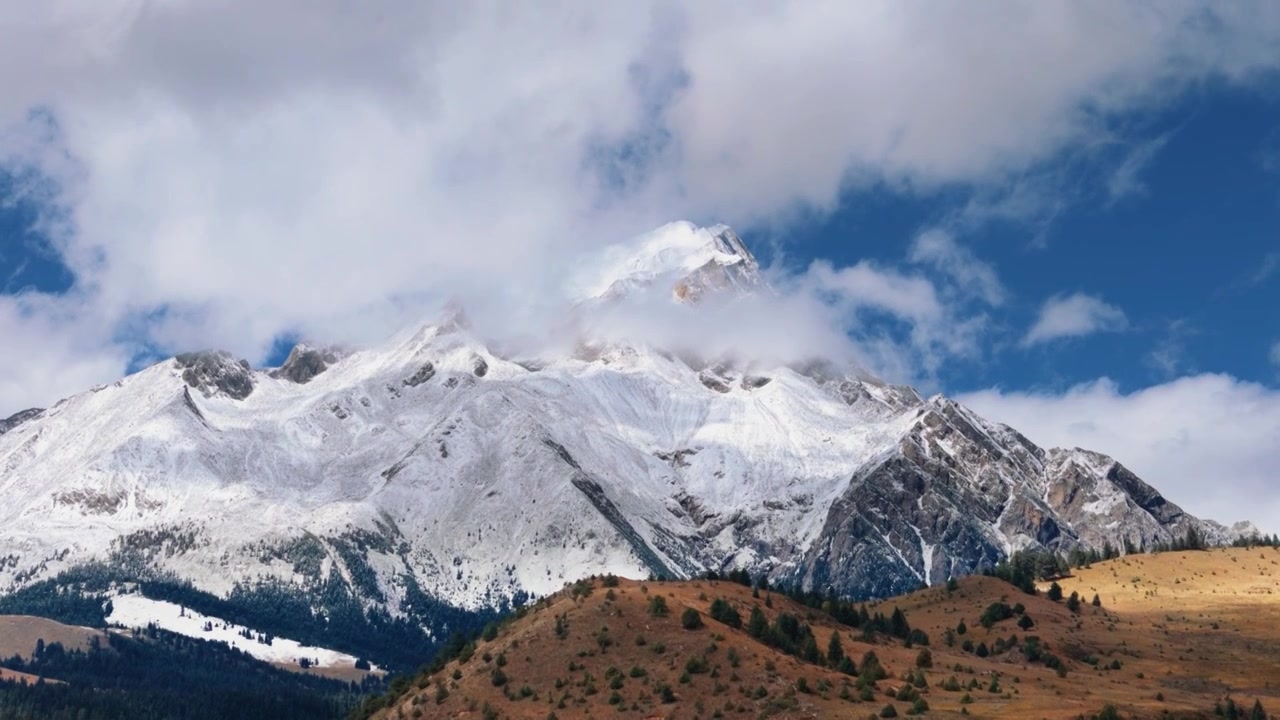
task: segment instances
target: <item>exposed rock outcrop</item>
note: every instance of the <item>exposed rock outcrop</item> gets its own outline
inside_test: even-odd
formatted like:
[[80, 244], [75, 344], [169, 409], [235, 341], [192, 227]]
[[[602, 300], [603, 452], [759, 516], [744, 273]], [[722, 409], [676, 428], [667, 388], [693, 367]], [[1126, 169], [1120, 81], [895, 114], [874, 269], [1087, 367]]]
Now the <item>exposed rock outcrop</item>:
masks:
[[181, 377], [187, 385], [199, 391], [206, 397], [222, 394], [237, 400], [243, 400], [253, 392], [254, 386], [252, 373], [249, 363], [244, 359], [237, 360], [229, 352], [207, 350], [198, 352], [178, 354], [174, 359], [176, 366], [182, 370]]
[[300, 384], [305, 384], [326, 370], [341, 359], [340, 355], [334, 348], [326, 347], [314, 347], [300, 343], [293, 348], [284, 363], [279, 367], [269, 373], [272, 378], [284, 379]]

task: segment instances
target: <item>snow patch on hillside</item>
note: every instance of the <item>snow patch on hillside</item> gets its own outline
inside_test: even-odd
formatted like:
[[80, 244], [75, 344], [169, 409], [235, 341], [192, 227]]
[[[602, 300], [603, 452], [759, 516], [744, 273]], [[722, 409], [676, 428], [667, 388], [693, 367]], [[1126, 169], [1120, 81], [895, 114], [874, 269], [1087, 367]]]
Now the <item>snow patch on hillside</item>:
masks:
[[[357, 659], [350, 655], [333, 650], [306, 645], [286, 638], [273, 637], [270, 645], [258, 641], [259, 631], [199, 613], [170, 602], [155, 600], [136, 594], [124, 594], [112, 598], [112, 612], [107, 618], [107, 622], [130, 628], [145, 629], [149, 624], [188, 637], [216, 642], [222, 642], [265, 662], [297, 664], [305, 657], [315, 667], [354, 667]], [[241, 634], [247, 630], [254, 639], [246, 638]]]

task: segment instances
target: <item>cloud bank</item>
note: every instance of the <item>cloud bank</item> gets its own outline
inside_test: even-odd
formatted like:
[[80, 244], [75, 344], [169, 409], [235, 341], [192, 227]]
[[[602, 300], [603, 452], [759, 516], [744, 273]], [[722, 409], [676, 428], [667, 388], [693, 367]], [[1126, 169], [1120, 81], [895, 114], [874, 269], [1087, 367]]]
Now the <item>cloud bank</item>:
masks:
[[[27, 378], [39, 356], [65, 381], [0, 394], [0, 408], [53, 400], [73, 382], [113, 379], [138, 354], [218, 345], [259, 362], [282, 333], [357, 343], [382, 337], [449, 299], [460, 299], [481, 325], [498, 334], [554, 325], [569, 258], [676, 218], [726, 222], [743, 230], [784, 227], [796, 213], [829, 211], [843, 192], [876, 186], [914, 194], [962, 187], [1013, 203], [1029, 172], [1116, 134], [1113, 119], [1160, 104], [1205, 81], [1249, 84], [1279, 63], [1280, 8], [1271, 3], [997, 2], [974, 14], [964, 3], [701, 2], [416, 5], [393, 0], [360, 4], [271, 0], [254, 4], [68, 0], [0, 10], [0, 158], [7, 172], [45, 177], [59, 189], [46, 218], [51, 244], [77, 279], [69, 296], [0, 298], [21, 348], [0, 369]], [[982, 308], [1005, 300], [998, 279], [951, 237], [918, 239], [906, 267], [813, 265], [779, 281], [835, 332], [853, 336], [857, 354], [903, 380], [925, 377], [948, 357], [972, 355], [986, 321]], [[886, 312], [903, 328], [894, 334], [868, 328], [869, 315]], [[787, 343], [789, 323], [779, 322], [775, 343]]]

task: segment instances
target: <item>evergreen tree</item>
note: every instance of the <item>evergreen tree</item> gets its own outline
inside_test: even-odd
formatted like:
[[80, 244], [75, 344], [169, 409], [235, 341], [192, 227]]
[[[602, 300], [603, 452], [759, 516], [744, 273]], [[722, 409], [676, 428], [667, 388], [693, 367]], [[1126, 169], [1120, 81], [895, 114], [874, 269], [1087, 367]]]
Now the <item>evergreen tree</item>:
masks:
[[845, 657], [844, 651], [837, 631], [833, 631], [828, 644], [827, 657], [828, 663], [833, 667], [839, 667]]
[[650, 597], [648, 608], [649, 614], [655, 617], [665, 617], [669, 612], [665, 597], [656, 594]]
[[812, 634], [808, 634], [803, 641], [801, 649], [801, 657], [807, 662], [814, 664], [822, 664], [823, 660], [815, 639]]
[[700, 613], [695, 608], [686, 608], [682, 615], [681, 623], [684, 629], [689, 630], [695, 630], [703, 627]]
[[752, 611], [749, 617], [747, 632], [751, 637], [759, 639], [763, 638], [768, 628], [768, 621], [762, 610], [758, 607], [753, 607]]
[[1057, 602], [1061, 601], [1063, 597], [1063, 592], [1061, 587], [1057, 582], [1053, 582], [1051, 585], [1047, 594], [1047, 598], [1052, 601]]
[[905, 615], [900, 608], [895, 607], [891, 617], [891, 634], [896, 637], [903, 639], [907, 639], [910, 635], [910, 628]]
[[846, 675], [852, 676], [857, 674], [858, 671], [856, 665], [850, 657], [846, 655], [842, 658], [837, 667], [838, 671]]
[[742, 621], [738, 612], [725, 599], [718, 598], [711, 604], [709, 613], [712, 618], [717, 621], [735, 628], [740, 628], [742, 625]]

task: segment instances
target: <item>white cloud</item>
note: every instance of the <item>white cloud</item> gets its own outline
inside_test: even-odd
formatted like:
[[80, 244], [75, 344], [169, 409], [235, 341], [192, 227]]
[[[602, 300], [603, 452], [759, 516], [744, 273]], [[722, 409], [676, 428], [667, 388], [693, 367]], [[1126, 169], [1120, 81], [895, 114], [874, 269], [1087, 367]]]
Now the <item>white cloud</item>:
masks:
[[1280, 368], [1280, 341], [1276, 341], [1271, 346], [1269, 354], [1269, 359], [1272, 364]]
[[[843, 188], [878, 185], [911, 193], [954, 184], [1000, 188], [1066, 149], [1088, 144], [1122, 113], [1155, 105], [1208, 77], [1243, 83], [1279, 62], [1272, 45], [1280, 33], [1280, 7], [1270, 3], [996, 3], [976, 14], [964, 3], [703, 2], [680, 7], [659, 3], [456, 4], [266, 0], [255, 4], [70, 0], [0, 7], [0, 157], [6, 165], [36, 166], [62, 183], [68, 216], [54, 238], [99, 324], [136, 329], [169, 348], [219, 345], [258, 360], [280, 331], [358, 342], [380, 336], [448, 297], [459, 297], [476, 316], [507, 332], [565, 312], [548, 291], [564, 278], [566, 257], [679, 217], [714, 218], [739, 226], [782, 223], [799, 208], [828, 209]], [[844, 277], [885, 303], [900, 303], [922, 323], [933, 317], [912, 283], [886, 278], [877, 288], [863, 268]], [[982, 317], [966, 317], [957, 343], [931, 337], [920, 346], [967, 351]], [[47, 108], [57, 125], [27, 120], [33, 108]]]
[[1099, 332], [1122, 331], [1127, 325], [1127, 319], [1122, 310], [1105, 302], [1099, 298], [1078, 292], [1073, 294], [1055, 296], [1046, 301], [1040, 311], [1038, 318], [1023, 340], [1024, 347], [1061, 338], [1077, 337]]
[[914, 263], [931, 265], [949, 277], [962, 291], [976, 295], [990, 305], [997, 306], [1005, 302], [1006, 292], [993, 265], [978, 259], [969, 249], [958, 244], [950, 233], [935, 229], [920, 234], [912, 244], [908, 257]]
[[1145, 359], [1146, 364], [1161, 374], [1164, 379], [1172, 379], [1180, 375], [1190, 374], [1194, 372], [1194, 366], [1187, 352], [1188, 339], [1200, 334], [1200, 330], [1185, 319], [1178, 319], [1167, 323], [1164, 335]]
[[47, 406], [50, 397], [64, 397], [119, 378], [127, 367], [128, 357], [112, 344], [96, 314], [83, 297], [73, 296], [56, 297], [34, 293], [25, 293], [15, 296], [0, 296], [0, 338], [4, 338], [5, 350], [0, 357], [0, 420], [21, 409]]
[[1280, 499], [1274, 491], [1280, 466], [1280, 391], [1224, 375], [1201, 374], [1125, 394], [1106, 378], [1077, 386], [1062, 393], [1023, 393], [989, 390], [961, 395], [959, 400], [987, 417], [1016, 427], [1033, 441], [1047, 447], [1082, 447], [1110, 454], [1189, 512], [1228, 523], [1246, 519], [1254, 521], [1264, 532], [1280, 532]]
[[852, 266], [836, 269], [827, 262], [818, 260], [809, 270], [809, 279], [818, 291], [835, 293], [841, 302], [848, 304], [853, 309], [875, 309], [917, 322], [935, 321], [942, 317], [943, 309], [933, 284], [923, 277], [907, 275], [893, 269], [879, 267], [872, 262], [862, 261]]
[[1146, 193], [1146, 187], [1141, 176], [1170, 138], [1170, 134], [1166, 133], [1155, 138], [1138, 143], [1130, 149], [1121, 163], [1113, 172], [1108, 182], [1107, 188], [1110, 201], [1114, 203], [1128, 196]]

